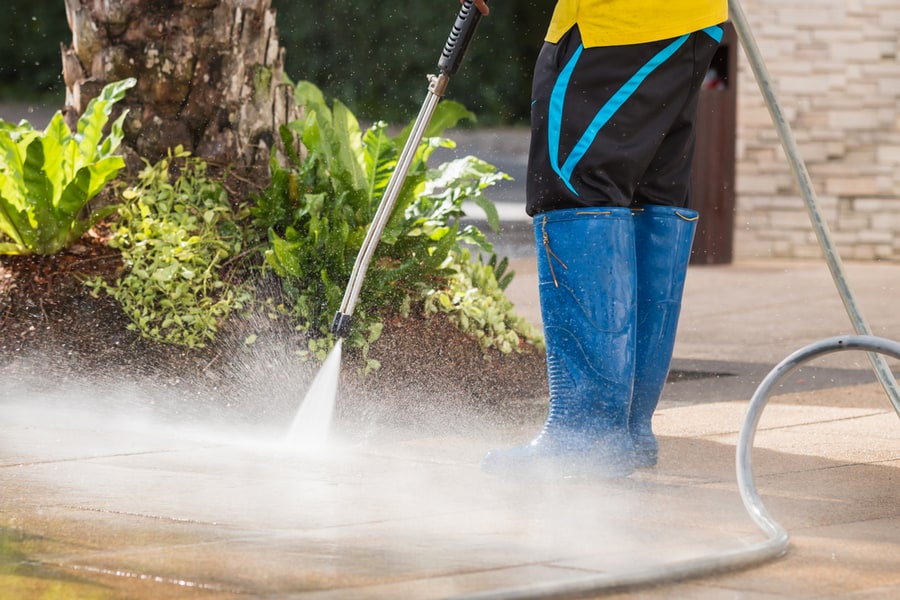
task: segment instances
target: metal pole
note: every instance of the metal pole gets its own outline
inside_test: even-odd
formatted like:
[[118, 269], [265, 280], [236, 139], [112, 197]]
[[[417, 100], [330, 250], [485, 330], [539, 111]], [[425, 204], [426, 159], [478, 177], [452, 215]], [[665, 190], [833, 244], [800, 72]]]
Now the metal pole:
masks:
[[[385, 227], [390, 218], [394, 206], [404, 183], [422, 137], [446, 86], [447, 75], [441, 75], [439, 79], [434, 79], [400, 156], [399, 160], [386, 188], [384, 195], [362, 244], [348, 283], [340, 308], [339, 315], [352, 315], [360, 292], [367, 269]], [[336, 333], [343, 330], [336, 327]]]
[[358, 253], [339, 309], [334, 316], [331, 328], [333, 334], [342, 338], [349, 335], [352, 327], [352, 315], [359, 296], [368, 267], [406, 178], [420, 143], [437, 106], [447, 87], [451, 75], [456, 73], [474, 36], [482, 15], [471, 0], [466, 0], [461, 7], [438, 61], [439, 75], [429, 77], [428, 93], [405, 144], [397, 165]]

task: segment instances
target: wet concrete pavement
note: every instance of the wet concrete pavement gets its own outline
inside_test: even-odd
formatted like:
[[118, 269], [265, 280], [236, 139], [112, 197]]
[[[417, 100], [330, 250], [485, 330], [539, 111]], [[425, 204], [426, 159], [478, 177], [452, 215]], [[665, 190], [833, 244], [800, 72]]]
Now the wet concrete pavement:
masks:
[[[690, 267], [672, 375], [654, 422], [662, 446], [659, 466], [613, 482], [568, 481], [559, 483], [500, 480], [482, 473], [478, 463], [485, 450], [528, 440], [542, 421], [513, 426], [489, 415], [472, 414], [472, 432], [442, 431], [440, 401], [435, 397], [434, 426], [372, 441], [341, 436], [327, 454], [304, 456], [281, 443], [281, 428], [198, 427], [150, 410], [137, 417], [133, 400], [106, 390], [55, 390], [51, 375], [35, 387], [3, 381], [0, 390], [0, 599], [66, 598], [95, 599], [271, 599], [442, 598], [481, 594], [497, 597], [553, 597], [572, 582], [592, 580], [598, 589], [581, 597], [648, 598], [900, 598], [900, 422], [861, 352], [836, 353], [801, 368], [778, 389], [762, 418], [753, 451], [755, 479], [765, 505], [792, 536], [786, 556], [751, 568], [632, 589], [602, 590], [604, 582], [748, 547], [764, 537], [744, 511], [735, 478], [735, 447], [749, 399], [765, 374], [788, 354], [820, 339], [852, 331], [824, 262], [745, 261], [730, 265]], [[900, 265], [847, 264], [848, 280], [876, 334], [900, 340]], [[502, 203], [505, 227], [495, 242], [519, 274], [507, 292], [523, 315], [540, 324], [530, 233], [511, 192]]]
[[[0, 598], [442, 598], [489, 592], [499, 597], [551, 597], [570, 582], [589, 577], [599, 585], [640, 569], [655, 569], [745, 547], [763, 538], [745, 512], [736, 485], [734, 449], [749, 397], [767, 371], [790, 352], [822, 338], [850, 332], [826, 268], [816, 263], [762, 262], [690, 269], [672, 379], [654, 422], [662, 443], [660, 465], [620, 481], [547, 483], [498, 480], [481, 472], [478, 463], [485, 450], [527, 440], [540, 425], [490, 427], [473, 415], [472, 435], [441, 433], [440, 399], [435, 399], [435, 428], [375, 442], [341, 438], [332, 452], [319, 456], [301, 455], [281, 445], [277, 429], [269, 432], [191, 428], [151, 412], [139, 420], [107, 398], [102, 416], [87, 408], [96, 399], [86, 392], [74, 403], [45, 384], [43, 393], [5, 385], [0, 404]], [[755, 442], [754, 472], [764, 503], [793, 537], [788, 555], [756, 567], [645, 588], [601, 592], [614, 597], [669, 598], [895, 598], [900, 592], [900, 422], [860, 352], [844, 352], [816, 361], [785, 382], [766, 410]], [[900, 318], [895, 309], [900, 266], [853, 263], [847, 272], [876, 332], [900, 339]], [[520, 274], [508, 292], [524, 315], [539, 322], [532, 258], [518, 258], [513, 264]]]

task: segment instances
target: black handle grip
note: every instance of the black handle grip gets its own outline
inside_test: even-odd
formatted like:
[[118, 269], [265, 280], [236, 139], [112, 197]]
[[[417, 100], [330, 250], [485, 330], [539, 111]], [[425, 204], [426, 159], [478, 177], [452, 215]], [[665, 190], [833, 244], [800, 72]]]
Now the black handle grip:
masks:
[[438, 64], [440, 71], [446, 75], [453, 75], [458, 71], [463, 58], [474, 35], [481, 18], [481, 13], [475, 6], [473, 0], [466, 0], [459, 12], [453, 27], [445, 45]]

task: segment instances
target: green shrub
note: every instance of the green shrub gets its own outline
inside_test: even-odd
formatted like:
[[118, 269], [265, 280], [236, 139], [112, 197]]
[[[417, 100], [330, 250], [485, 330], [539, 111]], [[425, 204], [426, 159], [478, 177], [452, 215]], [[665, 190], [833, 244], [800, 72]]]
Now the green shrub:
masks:
[[[360, 247], [412, 126], [395, 136], [388, 135], [386, 123], [378, 122], [363, 133], [354, 115], [338, 100], [329, 109], [319, 89], [306, 81], [297, 85], [297, 99], [306, 109], [306, 119], [281, 129], [285, 148], [295, 148], [295, 132], [308, 153], [304, 158], [289, 150], [291, 165], [285, 168], [272, 160], [272, 185], [256, 198], [255, 223], [269, 230], [270, 245], [265, 261], [283, 279], [285, 290], [294, 303], [293, 312], [301, 329], [309, 334], [309, 352], [323, 358], [333, 342], [329, 332], [332, 317], [339, 306]], [[426, 161], [437, 147], [453, 147], [453, 142], [438, 135], [471, 115], [459, 104], [448, 101], [439, 103], [415, 155], [364, 282], [354, 317], [354, 328], [346, 343], [367, 353], [368, 346], [380, 336], [383, 317], [393, 311], [406, 316], [414, 305], [424, 307], [426, 298], [434, 297], [432, 306], [461, 314], [491, 294], [503, 295], [492, 268], [475, 276], [466, 245], [494, 257], [493, 247], [477, 227], [460, 224], [464, 201], [474, 201], [486, 212], [491, 228], [499, 225], [495, 206], [483, 195], [484, 190], [507, 176], [478, 158], [466, 157], [429, 169]], [[517, 330], [526, 340], [534, 337], [513, 318], [511, 307], [505, 307], [502, 316], [478, 323], [477, 328], [491, 340], [497, 328]], [[466, 304], [440, 301], [442, 289], [454, 298], [465, 281], [485, 284], [493, 277], [493, 284], [469, 290]], [[519, 350], [519, 344], [483, 342], [505, 351]], [[465, 331], [474, 320], [467, 316], [455, 320]]]
[[506, 271], [509, 262], [505, 258], [499, 261], [493, 254], [486, 265], [481, 256], [472, 261], [469, 250], [463, 249], [460, 257], [453, 254], [447, 260], [453, 270], [444, 287], [427, 292], [424, 307], [426, 314], [442, 312], [463, 331], [477, 339], [483, 349], [494, 348], [505, 354], [520, 350], [526, 342], [539, 347], [543, 345], [540, 333], [527, 321], [516, 313], [514, 306], [504, 293], [514, 274]]
[[[223, 280], [221, 274], [225, 262], [242, 251], [244, 246], [242, 234], [224, 188], [207, 176], [205, 163], [179, 147], [155, 165], [149, 165], [140, 173], [137, 184], [123, 192], [124, 203], [119, 210], [119, 220], [109, 245], [121, 250], [126, 273], [112, 284], [96, 279], [88, 283], [96, 293], [104, 292], [115, 298], [131, 321], [129, 328], [150, 339], [188, 347], [203, 347], [207, 341], [213, 340], [220, 325], [234, 309], [242, 307], [250, 298], [248, 292]], [[177, 163], [180, 173], [173, 179], [171, 172]]]
[[128, 79], [105, 86], [100, 95], [92, 100], [77, 124], [77, 130], [73, 135], [59, 110], [43, 132], [36, 131], [26, 120], [15, 126], [0, 120], [0, 231], [12, 241], [0, 243], [0, 254], [55, 254], [75, 241], [99, 220], [114, 211], [116, 207], [107, 207], [84, 218], [80, 215], [87, 204], [124, 166], [124, 159], [114, 154], [121, 142], [124, 113], [111, 125], [110, 133], [104, 137], [103, 132], [114, 106], [135, 83], [135, 79]]

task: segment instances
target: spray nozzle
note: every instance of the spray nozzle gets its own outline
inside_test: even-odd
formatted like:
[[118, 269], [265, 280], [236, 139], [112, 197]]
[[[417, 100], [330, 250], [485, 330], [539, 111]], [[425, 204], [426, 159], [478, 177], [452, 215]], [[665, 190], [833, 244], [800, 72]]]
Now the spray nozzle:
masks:
[[331, 333], [340, 338], [346, 338], [350, 333], [352, 325], [352, 315], [343, 313], [339, 309], [335, 314], [331, 327]]

